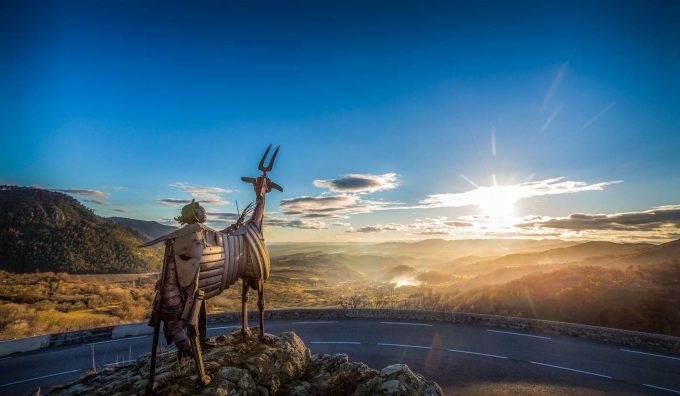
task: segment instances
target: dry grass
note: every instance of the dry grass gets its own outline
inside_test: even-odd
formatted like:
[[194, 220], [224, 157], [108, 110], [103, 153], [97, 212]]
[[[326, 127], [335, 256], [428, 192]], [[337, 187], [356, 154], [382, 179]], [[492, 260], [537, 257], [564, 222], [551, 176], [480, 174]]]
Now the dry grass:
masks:
[[86, 281], [80, 277], [59, 273], [15, 274], [0, 271], [0, 339], [10, 339], [64, 331], [69, 331], [116, 324], [137, 322], [141, 321], [147, 316], [148, 308], [153, 297], [153, 276], [125, 275], [128, 279], [107, 279], [107, 276], [89, 276]]
[[[156, 274], [138, 275], [71, 275], [59, 273], [14, 274], [0, 271], [0, 339], [9, 339], [119, 324], [142, 322], [148, 318], [156, 278]], [[349, 290], [345, 287], [311, 286], [307, 283], [292, 281], [279, 277], [268, 282], [265, 288], [266, 308], [323, 307], [335, 306], [340, 293]], [[240, 310], [240, 296], [241, 284], [239, 282], [219, 296], [209, 300], [208, 306], [210, 313]], [[249, 294], [249, 309], [256, 309], [257, 291], [251, 290]], [[366, 284], [355, 285], [357, 290]]]

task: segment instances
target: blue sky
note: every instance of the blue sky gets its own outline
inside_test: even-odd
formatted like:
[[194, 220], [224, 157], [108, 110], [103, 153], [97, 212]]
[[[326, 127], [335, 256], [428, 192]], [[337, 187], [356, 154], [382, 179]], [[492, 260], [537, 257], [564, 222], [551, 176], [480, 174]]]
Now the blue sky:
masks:
[[283, 146], [271, 177], [286, 189], [268, 196], [271, 241], [311, 241], [486, 237], [555, 237], [581, 239], [664, 240], [680, 237], [680, 77], [680, 5], [672, 2], [605, 2], [572, 4], [553, 2], [230, 2], [173, 2], [158, 8], [151, 2], [13, 2], [0, 4], [0, 182], [67, 190], [101, 215], [166, 221], [180, 211], [164, 199], [212, 201], [210, 213], [230, 213], [254, 198], [239, 176], [256, 176], [257, 161], [269, 143]]

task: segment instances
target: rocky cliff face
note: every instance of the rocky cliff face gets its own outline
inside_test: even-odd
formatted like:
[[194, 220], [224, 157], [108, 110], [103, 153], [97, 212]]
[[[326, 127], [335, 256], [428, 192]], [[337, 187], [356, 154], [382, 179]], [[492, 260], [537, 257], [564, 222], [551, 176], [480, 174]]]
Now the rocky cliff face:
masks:
[[[349, 362], [346, 354], [329, 355], [325, 354], [313, 355], [299, 337], [293, 332], [283, 333], [279, 336], [271, 336], [270, 342], [261, 345], [254, 337], [244, 340], [237, 331], [216, 338], [217, 347], [204, 352], [206, 370], [213, 380], [209, 386], [196, 385], [195, 367], [192, 360], [178, 361], [173, 349], [159, 356], [157, 372], [158, 393], [165, 395], [371, 395], [443, 395], [442, 390], [437, 384], [410, 370], [406, 365], [395, 364], [378, 371], [358, 362]], [[143, 395], [148, 382], [150, 354], [146, 354], [128, 366], [108, 369], [87, 375], [74, 383], [54, 388], [50, 395]]]

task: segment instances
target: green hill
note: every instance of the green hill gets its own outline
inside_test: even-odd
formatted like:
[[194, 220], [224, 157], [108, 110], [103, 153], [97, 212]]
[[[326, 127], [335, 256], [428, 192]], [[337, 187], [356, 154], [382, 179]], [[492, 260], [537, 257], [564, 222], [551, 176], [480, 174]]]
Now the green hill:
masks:
[[0, 269], [19, 273], [42, 271], [77, 273], [124, 273], [153, 271], [159, 266], [162, 252], [157, 249], [140, 249], [136, 246], [142, 242], [142, 238], [133, 234], [126, 228], [95, 214], [72, 197], [65, 194], [43, 189], [12, 186], [0, 186], [0, 208], [2, 212], [0, 219]]

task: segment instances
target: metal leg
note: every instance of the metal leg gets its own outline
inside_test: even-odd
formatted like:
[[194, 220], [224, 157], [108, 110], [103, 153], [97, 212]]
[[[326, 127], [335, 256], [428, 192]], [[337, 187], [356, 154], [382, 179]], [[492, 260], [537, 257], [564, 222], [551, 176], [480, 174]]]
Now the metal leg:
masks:
[[248, 286], [247, 281], [243, 278], [242, 297], [242, 327], [241, 332], [244, 337], [249, 337], [250, 333], [248, 322], [247, 302], [248, 300]]
[[205, 300], [201, 306], [201, 307], [198, 326], [201, 342], [204, 343], [207, 341], [207, 314], [206, 304]]
[[203, 291], [198, 291], [194, 301], [194, 305], [188, 326], [190, 343], [193, 351], [194, 359], [198, 373], [197, 380], [199, 384], [204, 385], [210, 384], [211, 380], [210, 376], [206, 375], [202, 354], [199, 329], [200, 313], [205, 303]]
[[259, 320], [259, 330], [260, 334], [259, 335], [260, 341], [265, 342], [264, 321], [264, 282], [259, 280], [258, 285], [258, 298]]
[[155, 382], [155, 374], [159, 336], [161, 323], [161, 313], [163, 309], [163, 287], [169, 263], [172, 257], [172, 242], [166, 239], [165, 243], [166, 247], [159, 281], [157, 285], [157, 290], [152, 309], [151, 318], [149, 324], [154, 327], [149, 375], [149, 382], [146, 388], [146, 393], [149, 394], [155, 393], [157, 389], [157, 385]]
[[158, 314], [154, 321], [154, 327], [152, 347], [149, 376], [149, 382], [146, 389], [146, 393], [149, 394], [156, 392], [155, 374], [157, 355], [157, 351], [159, 338], [160, 328], [160, 319]]

